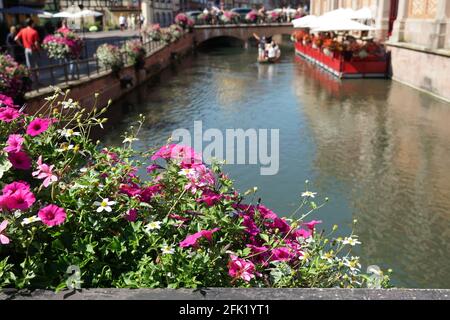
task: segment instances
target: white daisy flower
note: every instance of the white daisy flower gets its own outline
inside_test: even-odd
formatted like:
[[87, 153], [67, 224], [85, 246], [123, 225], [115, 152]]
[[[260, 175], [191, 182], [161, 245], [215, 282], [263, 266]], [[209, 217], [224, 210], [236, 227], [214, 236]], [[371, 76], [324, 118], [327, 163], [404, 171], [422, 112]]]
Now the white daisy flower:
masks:
[[316, 192], [306, 191], [301, 194], [302, 197], [311, 198], [315, 198], [316, 193], [317, 194]]
[[165, 245], [161, 248], [162, 254], [174, 254], [175, 250], [172, 246], [166, 245]]
[[106, 211], [107, 212], [111, 212], [112, 210], [111, 206], [112, 206], [117, 203], [114, 201], [109, 201], [109, 199], [107, 198], [103, 198], [101, 202], [98, 201], [94, 202], [94, 205], [98, 206], [97, 210], [95, 211], [100, 212]]

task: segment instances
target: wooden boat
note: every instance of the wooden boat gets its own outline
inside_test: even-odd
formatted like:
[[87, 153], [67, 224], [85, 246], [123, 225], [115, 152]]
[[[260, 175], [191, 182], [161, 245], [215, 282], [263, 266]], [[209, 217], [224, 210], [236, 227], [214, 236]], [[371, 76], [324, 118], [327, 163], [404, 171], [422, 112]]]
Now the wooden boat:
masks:
[[281, 50], [278, 50], [276, 57], [272, 58], [264, 57], [266, 58], [262, 59], [259, 56], [258, 58], [258, 62], [261, 63], [275, 63], [279, 61], [281, 57]]

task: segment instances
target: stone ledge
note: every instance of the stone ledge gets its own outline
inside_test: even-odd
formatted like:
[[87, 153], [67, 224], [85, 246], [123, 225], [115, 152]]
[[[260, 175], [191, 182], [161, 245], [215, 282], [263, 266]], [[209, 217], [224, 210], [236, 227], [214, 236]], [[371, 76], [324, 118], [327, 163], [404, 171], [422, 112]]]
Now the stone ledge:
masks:
[[433, 49], [427, 48], [423, 46], [415, 44], [403, 42], [386, 42], [385, 45], [388, 46], [396, 47], [411, 50], [425, 53], [438, 55], [450, 58], [450, 50], [448, 49]]
[[14, 289], [6, 289], [0, 290], [0, 300], [121, 300], [232, 300], [450, 300], [450, 289], [391, 289], [387, 290], [369, 289], [339, 289], [335, 288], [329, 289], [306, 289], [302, 288], [284, 289], [271, 289], [265, 288], [261, 289], [251, 288], [206, 288], [196, 290], [188, 289], [84, 289], [79, 292], [63, 291], [57, 293], [47, 290], [37, 290], [30, 292], [20, 292]]

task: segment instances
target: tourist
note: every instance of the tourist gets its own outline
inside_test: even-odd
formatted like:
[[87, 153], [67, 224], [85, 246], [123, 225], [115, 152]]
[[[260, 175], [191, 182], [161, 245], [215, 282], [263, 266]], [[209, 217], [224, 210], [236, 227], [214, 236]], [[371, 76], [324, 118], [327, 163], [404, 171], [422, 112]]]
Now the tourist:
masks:
[[65, 34], [71, 32], [70, 28], [68, 27], [67, 20], [63, 20], [62, 23], [61, 27], [58, 29], [57, 30], [58, 33], [62, 33]]
[[266, 40], [265, 36], [260, 37], [255, 33], [253, 33], [253, 35], [258, 42], [258, 53], [259, 59], [264, 59], [265, 55], [266, 44]]
[[269, 59], [273, 59], [277, 56], [276, 55], [275, 49], [273, 43], [269, 44], [268, 45], [267, 55]]
[[265, 8], [263, 5], [258, 11], [258, 17], [259, 23], [260, 23], [264, 22], [265, 18], [266, 10], [265, 12]]
[[23, 50], [22, 49], [16, 41], [15, 38], [17, 34], [17, 29], [14, 25], [10, 27], [10, 31], [8, 34], [6, 38], [6, 43], [7, 51], [10, 56], [14, 58], [15, 61], [20, 62], [19, 59], [20, 61], [21, 56], [23, 56], [22, 52]]
[[19, 31], [14, 40], [22, 45], [25, 49], [25, 56], [26, 64], [28, 68], [37, 67], [37, 56], [39, 53], [40, 46], [39, 43], [39, 37], [38, 33], [34, 27], [34, 22], [30, 17], [26, 22], [27, 27], [26, 27]]
[[119, 16], [119, 20], [120, 30], [123, 31], [125, 30], [126, 19], [122, 14]]

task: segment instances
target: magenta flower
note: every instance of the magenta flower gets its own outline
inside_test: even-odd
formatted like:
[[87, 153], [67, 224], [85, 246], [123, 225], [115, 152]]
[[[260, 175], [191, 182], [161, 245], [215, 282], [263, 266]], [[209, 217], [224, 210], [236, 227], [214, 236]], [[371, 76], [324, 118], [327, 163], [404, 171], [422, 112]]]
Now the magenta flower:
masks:
[[12, 108], [17, 107], [14, 103], [13, 99], [12, 98], [2, 94], [0, 94], [0, 107], [8, 107]]
[[36, 200], [34, 194], [28, 190], [26, 189], [19, 189], [12, 193], [4, 195], [3, 203], [4, 203], [9, 210], [19, 210], [23, 211], [27, 210], [33, 205]]
[[248, 215], [244, 215], [243, 218], [244, 219], [242, 225], [246, 227], [245, 232], [246, 232], [251, 235], [254, 236], [258, 235], [260, 233], [260, 229], [257, 226], [252, 217]]
[[135, 209], [130, 209], [124, 216], [125, 219], [130, 222], [133, 222], [137, 220], [137, 210]]
[[8, 224], [8, 222], [9, 221], [5, 220], [0, 224], [0, 243], [4, 245], [9, 244], [10, 240], [4, 233], [4, 231], [6, 228]]
[[21, 151], [20, 152], [10, 153], [8, 155], [8, 159], [11, 163], [14, 168], [16, 169], [25, 170], [29, 170], [31, 167], [31, 159], [25, 152]]
[[209, 190], [204, 190], [201, 197], [195, 201], [199, 202], [203, 202], [207, 204], [208, 206], [212, 206], [221, 201], [222, 195]]
[[49, 166], [49, 165], [42, 163], [42, 156], [39, 156], [37, 163], [38, 165], [38, 170], [33, 172], [32, 175], [33, 177], [37, 177], [37, 179], [44, 179], [44, 180], [42, 184], [46, 189], [51, 183], [58, 181], [58, 176], [54, 175], [52, 171], [54, 167], [54, 165]]
[[161, 168], [162, 167], [156, 164], [153, 164], [151, 165], [146, 168], [148, 174], [149, 173], [150, 173], [156, 170]]
[[0, 120], [6, 122], [11, 122], [21, 116], [21, 113], [15, 109], [14, 108], [6, 107], [0, 107]]
[[212, 234], [217, 231], [221, 229], [215, 228], [211, 230], [202, 230], [198, 232], [191, 235], [188, 235], [184, 240], [179, 243], [179, 246], [183, 248], [191, 246], [196, 247], [197, 243], [200, 238], [204, 237], [209, 241], [213, 240], [212, 239]]
[[62, 224], [65, 220], [66, 219], [66, 215], [65, 210], [55, 205], [51, 204], [39, 210], [38, 215], [44, 224], [50, 227], [55, 226]]
[[282, 247], [281, 248], [277, 248], [272, 250], [271, 255], [272, 258], [270, 259], [273, 261], [289, 261], [293, 256], [288, 248]]
[[306, 238], [304, 239], [311, 237], [312, 233], [310, 230], [298, 229], [291, 233], [294, 238]]
[[237, 257], [237, 256], [232, 255], [230, 256], [231, 260], [228, 264], [229, 274], [233, 279], [233, 281], [234, 281], [240, 278], [241, 279], [247, 282], [251, 281], [255, 276], [255, 267], [253, 263]]
[[19, 190], [30, 191], [30, 186], [28, 183], [21, 181], [17, 181], [7, 185], [6, 184], [2, 190], [2, 191], [4, 195], [10, 195], [14, 193]]
[[36, 136], [46, 131], [52, 122], [52, 120], [48, 119], [37, 118], [30, 122], [30, 123], [27, 128], [26, 133], [31, 136]]
[[320, 220], [312, 220], [312, 221], [305, 223], [302, 224], [307, 227], [309, 230], [313, 231], [315, 227], [315, 225], [320, 224], [323, 222]]
[[20, 135], [16, 134], [10, 134], [7, 141], [7, 147], [4, 148], [4, 152], [5, 151], [9, 153], [16, 153], [21, 151], [23, 142], [24, 142], [24, 138]]

